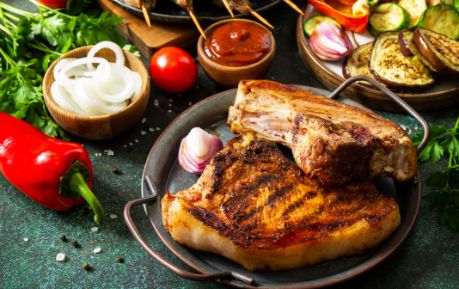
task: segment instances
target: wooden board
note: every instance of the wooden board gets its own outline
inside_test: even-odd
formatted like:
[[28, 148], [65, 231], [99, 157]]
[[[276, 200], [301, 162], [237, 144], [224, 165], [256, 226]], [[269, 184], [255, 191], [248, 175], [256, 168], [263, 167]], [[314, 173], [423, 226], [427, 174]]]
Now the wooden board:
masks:
[[171, 45], [181, 47], [189, 45], [196, 41], [199, 35], [199, 34], [193, 25], [171, 24], [152, 22], [152, 27], [148, 27], [143, 18], [140, 18], [132, 14], [108, 0], [98, 0], [103, 9], [123, 18], [123, 23], [120, 27], [121, 32], [128, 37], [133, 44], [136, 45], [142, 55], [148, 59], [149, 59], [156, 50], [162, 47]]

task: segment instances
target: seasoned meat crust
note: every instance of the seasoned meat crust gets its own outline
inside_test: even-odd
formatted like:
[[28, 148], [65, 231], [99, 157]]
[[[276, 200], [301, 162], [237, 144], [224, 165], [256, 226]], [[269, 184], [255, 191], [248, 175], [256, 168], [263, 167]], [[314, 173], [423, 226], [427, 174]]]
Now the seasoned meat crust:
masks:
[[318, 179], [324, 186], [339, 186], [352, 181], [363, 181], [376, 176], [390, 176], [399, 181], [407, 181], [415, 176], [417, 169], [417, 158], [415, 148], [406, 133], [396, 124], [378, 115], [322, 96], [318, 96], [297, 87], [264, 80], [248, 80], [240, 82], [235, 102], [229, 109], [228, 124], [233, 132], [252, 131], [259, 137], [286, 145], [291, 149], [296, 162], [306, 175]]
[[379, 193], [372, 182], [335, 189], [323, 189], [316, 182], [309, 179], [290, 161], [284, 156], [275, 143], [262, 140], [253, 140], [249, 134], [231, 142], [215, 156], [195, 185], [174, 195], [167, 193], [162, 200], [162, 213], [164, 225], [175, 240], [189, 247], [222, 255], [240, 264], [249, 270], [260, 269], [276, 270], [294, 268], [344, 256], [358, 254], [376, 246], [396, 229], [400, 222], [400, 216], [398, 206], [394, 200]]

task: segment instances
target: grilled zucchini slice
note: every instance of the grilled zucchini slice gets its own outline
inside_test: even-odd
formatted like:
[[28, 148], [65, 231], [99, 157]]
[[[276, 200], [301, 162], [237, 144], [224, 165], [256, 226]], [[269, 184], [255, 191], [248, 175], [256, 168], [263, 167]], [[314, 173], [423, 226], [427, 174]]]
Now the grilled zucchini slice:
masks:
[[420, 52], [433, 66], [439, 70], [446, 68], [451, 71], [459, 73], [459, 42], [451, 39], [445, 36], [426, 29], [417, 29], [414, 34], [413, 38], [413, 42], [417, 47]]
[[372, 50], [370, 55], [369, 66], [370, 71], [375, 77], [377, 79], [391, 87], [403, 89], [423, 89], [433, 84], [434, 80], [429, 69], [421, 62], [419, 58], [415, 56], [409, 57], [403, 55], [398, 42], [398, 33], [393, 33], [389, 32], [378, 36], [373, 43]]
[[409, 16], [408, 28], [412, 28], [414, 27], [418, 24], [427, 8], [427, 5], [426, 0], [399, 0], [398, 5], [399, 5], [408, 12]]
[[368, 67], [368, 61], [370, 52], [372, 47], [372, 43], [371, 42], [358, 47], [347, 57], [347, 58], [343, 64], [343, 75], [347, 78], [358, 75], [365, 75], [374, 78], [373, 74], [370, 71]]
[[428, 29], [446, 36], [450, 38], [455, 40], [459, 40], [459, 13], [455, 10], [453, 6], [443, 4], [439, 4], [441, 5], [430, 6], [425, 12], [418, 26], [422, 28]]
[[370, 29], [370, 33], [375, 36], [381, 33], [391, 31], [399, 31], [407, 27], [409, 22], [409, 15], [400, 5], [393, 3], [385, 3], [375, 7], [369, 19]]

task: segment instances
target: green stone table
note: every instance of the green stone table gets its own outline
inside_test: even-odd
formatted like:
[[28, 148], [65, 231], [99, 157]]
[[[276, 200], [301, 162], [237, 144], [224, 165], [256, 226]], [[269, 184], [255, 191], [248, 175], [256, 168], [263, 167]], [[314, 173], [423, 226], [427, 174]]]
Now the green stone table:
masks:
[[[161, 132], [176, 116], [190, 105], [221, 90], [204, 75], [200, 69], [197, 85], [190, 91], [181, 95], [168, 95], [153, 87], [149, 106], [145, 116], [145, 123], [140, 123], [127, 134], [110, 141], [95, 142], [73, 139], [86, 145], [94, 165], [94, 190], [106, 208], [107, 219], [97, 233], [91, 230], [95, 225], [83, 206], [66, 213], [57, 213], [44, 209], [23, 195], [0, 176], [0, 288], [223, 288], [221, 284], [213, 282], [197, 282], [180, 278], [149, 257], [129, 232], [122, 218], [123, 207], [129, 200], [139, 197], [142, 170], [150, 148]], [[375, 268], [364, 274], [332, 288], [437, 288], [445, 289], [459, 288], [459, 234], [438, 225], [436, 212], [423, 199], [417, 222], [411, 234], [395, 253]], [[286, 5], [281, 5], [265, 15], [276, 27], [274, 31], [278, 44], [277, 55], [267, 78], [283, 82], [322, 87], [304, 65], [297, 51], [294, 32], [297, 15]], [[134, 216], [140, 229], [154, 248], [175, 262], [180, 263], [159, 241], [141, 209], [135, 209]], [[423, 114], [429, 122], [451, 124], [459, 113], [458, 107], [447, 111]], [[427, 164], [420, 167], [423, 182], [434, 167]], [[65, 243], [59, 239], [64, 233], [70, 241], [76, 239], [82, 248], [74, 248], [69, 242]], [[61, 252], [66, 253], [68, 260], [63, 263], [55, 261], [56, 255]], [[92, 273], [81, 269], [84, 262], [88, 262], [93, 268]], [[17, 1], [7, 0], [15, 5], [25, 7], [26, 0]], [[392, 116], [403, 122], [413, 122], [409, 118], [402, 116]], [[124, 263], [114, 262], [118, 255], [124, 258]], [[122, 175], [113, 173], [113, 168], [120, 168]], [[98, 254], [92, 253], [97, 246], [103, 251]]]

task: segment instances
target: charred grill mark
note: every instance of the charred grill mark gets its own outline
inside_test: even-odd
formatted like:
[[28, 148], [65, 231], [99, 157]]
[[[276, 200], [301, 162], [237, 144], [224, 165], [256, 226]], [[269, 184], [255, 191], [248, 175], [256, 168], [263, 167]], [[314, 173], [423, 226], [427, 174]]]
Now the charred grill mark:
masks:
[[197, 219], [204, 224], [213, 228], [222, 233], [227, 232], [229, 228], [228, 227], [219, 217], [212, 212], [205, 209], [206, 208], [198, 207], [192, 207], [187, 211], [193, 216]]
[[250, 184], [242, 184], [239, 191], [234, 191], [232, 195], [223, 205], [224, 210], [225, 214], [229, 215], [233, 214], [238, 215], [244, 214], [245, 216], [245, 211], [251, 202], [247, 200], [248, 196], [256, 197], [260, 191], [260, 187], [271, 184], [274, 182], [280, 181], [283, 179], [279, 176], [271, 175], [263, 175], [256, 179]]
[[287, 185], [277, 190], [272, 194], [268, 197], [268, 200], [265, 206], [270, 206], [276, 201], [280, 199], [287, 193], [291, 191], [294, 187], [294, 185], [292, 184], [287, 184]]
[[285, 211], [282, 214], [283, 217], [287, 217], [288, 215], [289, 214], [302, 206], [303, 206], [305, 201], [316, 197], [317, 196], [317, 192], [313, 191], [310, 191], [306, 193], [303, 198], [300, 199], [289, 205]]
[[217, 192], [220, 188], [224, 172], [228, 167], [229, 166], [233, 164], [236, 159], [236, 157], [232, 155], [230, 151], [226, 151], [225, 153], [218, 153], [215, 157], [213, 161], [214, 166], [214, 170], [213, 175], [214, 177], [211, 189], [212, 194], [213, 193]]
[[[248, 220], [255, 216], [258, 213], [266, 206], [271, 206], [272, 204], [294, 188], [294, 184], [288, 184], [288, 185], [281, 188], [277, 190], [272, 194], [268, 197], [268, 200], [264, 206], [258, 206], [254, 209], [250, 210], [248, 213], [240, 215], [239, 214], [237, 215], [235, 220], [238, 222], [243, 222]], [[248, 205], [249, 205], [247, 201], [246, 203]]]
[[283, 217], [286, 217], [292, 212], [304, 205], [304, 199], [301, 199], [289, 205], [285, 211], [282, 214]]
[[235, 221], [239, 223], [243, 222], [250, 219], [254, 216], [260, 211], [262, 210], [262, 207], [256, 207], [256, 208], [250, 211], [246, 214], [238, 214], [236, 217]]

